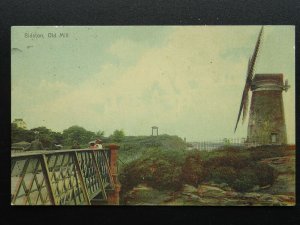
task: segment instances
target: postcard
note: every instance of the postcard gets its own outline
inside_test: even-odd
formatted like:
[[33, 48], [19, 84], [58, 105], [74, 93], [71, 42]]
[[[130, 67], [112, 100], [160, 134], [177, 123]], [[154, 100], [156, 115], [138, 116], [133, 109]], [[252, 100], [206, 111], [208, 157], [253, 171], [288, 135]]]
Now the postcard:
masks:
[[195, 206], [295, 206], [295, 26], [12, 26], [11, 34], [11, 205], [136, 205]]

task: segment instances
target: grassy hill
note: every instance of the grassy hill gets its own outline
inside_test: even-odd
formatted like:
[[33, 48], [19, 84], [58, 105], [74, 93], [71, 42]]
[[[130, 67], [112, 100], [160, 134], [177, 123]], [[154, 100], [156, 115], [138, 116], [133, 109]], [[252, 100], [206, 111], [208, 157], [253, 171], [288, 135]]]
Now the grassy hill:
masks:
[[177, 151], [181, 151], [186, 149], [187, 147], [186, 143], [179, 137], [177, 136], [172, 136], [164, 134], [163, 135], [155, 136], [126, 136], [120, 145], [119, 158], [123, 163], [127, 163], [133, 160], [137, 159], [143, 155], [146, 151], [150, 151], [154, 149], [161, 149], [165, 151], [171, 151], [169, 150]]

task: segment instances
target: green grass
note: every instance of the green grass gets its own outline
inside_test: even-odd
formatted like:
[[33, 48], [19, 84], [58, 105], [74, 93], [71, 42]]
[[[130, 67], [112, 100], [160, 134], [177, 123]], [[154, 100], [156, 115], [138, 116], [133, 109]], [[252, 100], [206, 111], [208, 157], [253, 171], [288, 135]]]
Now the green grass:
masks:
[[[155, 155], [155, 150], [172, 151], [179, 151], [181, 152], [185, 150], [187, 146], [183, 140], [177, 136], [163, 135], [157, 136], [126, 136], [120, 144], [119, 159], [126, 164], [141, 157], [146, 154], [153, 152]], [[120, 167], [122, 167], [124, 163], [120, 163]]]

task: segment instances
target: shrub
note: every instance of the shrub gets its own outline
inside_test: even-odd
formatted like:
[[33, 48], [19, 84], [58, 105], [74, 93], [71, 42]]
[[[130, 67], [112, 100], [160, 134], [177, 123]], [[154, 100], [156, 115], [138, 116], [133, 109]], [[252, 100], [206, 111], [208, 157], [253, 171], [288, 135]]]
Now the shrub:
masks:
[[216, 168], [210, 172], [210, 177], [209, 175], [210, 180], [216, 183], [225, 183], [229, 185], [233, 184], [233, 183], [237, 178], [237, 171], [232, 167], [220, 167]]
[[[181, 171], [181, 164], [175, 162], [181, 157], [173, 155], [178, 153], [174, 152], [167, 153], [163, 151], [158, 149], [152, 149], [144, 154], [142, 157], [129, 163], [123, 167], [119, 175], [122, 186], [122, 192], [125, 192], [131, 189], [141, 183], [144, 183], [156, 189], [161, 190], [178, 190], [182, 186]], [[169, 153], [174, 157], [167, 157]]]
[[203, 167], [203, 162], [200, 155], [199, 151], [193, 151], [188, 154], [182, 167], [182, 178], [185, 183], [195, 186], [198, 186], [201, 182], [205, 180], [207, 175], [207, 172], [204, 166]]
[[232, 185], [233, 188], [237, 191], [241, 192], [245, 192], [249, 190], [254, 186], [252, 182], [250, 182], [252, 181], [246, 178], [240, 178], [242, 179], [237, 179]]
[[274, 184], [275, 181], [278, 175], [278, 174], [275, 170], [275, 169], [270, 166], [266, 164], [257, 164], [253, 169], [255, 173], [257, 178], [257, 182], [259, 186], [263, 186], [270, 185]]
[[235, 169], [241, 169], [241, 168], [249, 166], [252, 163], [250, 158], [245, 156], [240, 155], [233, 153], [227, 153], [226, 155], [209, 159], [205, 163], [206, 167], [212, 168], [225, 167], [231, 167]]
[[237, 178], [231, 185], [236, 191], [244, 192], [249, 190], [254, 187], [257, 183], [257, 178], [255, 173], [252, 168], [246, 167], [239, 171]]
[[150, 186], [159, 190], [176, 190], [180, 189], [182, 185], [181, 174], [181, 167], [172, 165], [172, 164], [165, 160], [161, 160], [157, 162], [150, 168], [153, 170], [152, 177], [148, 182]]
[[119, 175], [119, 179], [122, 185], [122, 187], [121, 191], [124, 193], [131, 189], [137, 185], [141, 182], [142, 178], [144, 172], [139, 169], [141, 168], [138, 168], [137, 163], [138, 162], [134, 161], [125, 166], [122, 170]]
[[264, 145], [266, 146], [261, 146], [252, 148], [248, 151], [250, 151], [250, 156], [252, 160], [257, 161], [267, 158], [280, 157], [284, 156], [288, 154], [286, 150], [288, 148], [285, 146], [280, 146]]
[[[249, 156], [247, 152], [241, 152], [236, 149], [231, 149], [221, 150], [216, 153], [213, 153], [213, 157], [208, 157], [209, 152], [205, 153], [203, 157], [203, 152], [197, 150], [184, 152], [185, 151], [167, 151], [158, 148], [146, 149], [141, 157], [125, 165], [120, 173], [120, 180], [122, 184], [122, 192], [126, 192], [141, 183], [145, 183], [153, 188], [160, 190], [179, 190], [183, 184], [188, 184], [197, 186], [204, 181], [211, 181], [215, 183], [225, 183], [237, 191], [243, 192], [248, 191], [256, 185], [263, 186], [273, 184], [277, 177], [275, 169], [268, 165], [259, 163], [253, 160], [253, 156]], [[255, 151], [263, 152], [263, 149], [256, 149]], [[273, 154], [275, 153], [263, 153], [266, 154]], [[282, 154], [277, 152], [276, 154]]]

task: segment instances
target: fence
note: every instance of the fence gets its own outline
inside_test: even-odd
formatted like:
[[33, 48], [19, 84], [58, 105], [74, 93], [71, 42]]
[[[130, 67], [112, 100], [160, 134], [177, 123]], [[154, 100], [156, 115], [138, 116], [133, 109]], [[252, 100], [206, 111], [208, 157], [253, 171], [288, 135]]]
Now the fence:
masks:
[[206, 150], [214, 150], [225, 147], [232, 147], [247, 148], [259, 146], [264, 145], [279, 145], [284, 144], [277, 141], [278, 142], [273, 142], [271, 138], [261, 137], [256, 137], [252, 138], [225, 138], [217, 140], [211, 141], [190, 142], [188, 142], [189, 145], [189, 149]]
[[190, 147], [189, 147], [190, 149], [205, 150], [209, 151], [211, 150], [215, 150], [226, 146], [239, 147], [245, 147], [247, 142], [246, 139], [247, 138], [223, 138], [223, 139], [208, 141], [190, 142], [188, 143]]

